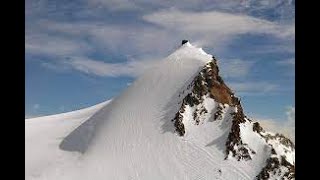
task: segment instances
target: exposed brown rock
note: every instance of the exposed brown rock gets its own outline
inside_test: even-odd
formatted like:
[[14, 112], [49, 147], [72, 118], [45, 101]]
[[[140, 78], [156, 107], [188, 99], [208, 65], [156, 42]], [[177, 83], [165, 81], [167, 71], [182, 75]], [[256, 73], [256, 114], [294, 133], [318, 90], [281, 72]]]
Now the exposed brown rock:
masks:
[[[233, 115], [233, 122], [230, 134], [229, 133], [227, 144], [226, 142], [227, 150], [227, 156], [231, 151], [235, 157], [237, 153], [238, 154], [240, 158], [249, 159], [249, 150], [244, 147], [242, 147], [242, 143], [240, 137], [240, 132], [239, 123], [245, 122], [243, 111], [240, 102], [239, 98], [235, 97], [233, 93], [229, 87], [225, 84], [223, 80], [219, 75], [219, 70], [216, 59], [213, 56], [213, 60], [206, 64], [202, 70], [200, 71], [199, 75], [195, 77], [192, 83], [193, 85], [192, 91], [184, 98], [179, 112], [182, 112], [182, 108], [183, 110], [186, 104], [192, 107], [199, 104], [203, 102], [202, 96], [207, 95], [212, 98], [217, 102], [221, 104], [227, 104], [231, 106], [237, 106], [238, 112]], [[176, 129], [180, 136], [184, 136], [185, 130], [182, 121], [182, 117], [181, 113], [180, 115], [176, 115], [174, 119], [173, 119]], [[221, 118], [222, 112], [222, 107], [218, 108], [218, 109], [214, 115], [214, 120]], [[198, 111], [196, 110], [193, 115], [196, 126], [200, 123], [198, 116]], [[235, 145], [239, 146], [238, 153], [234, 149]], [[203, 111], [201, 112], [205, 113], [208, 111]]]
[[219, 75], [219, 69], [216, 63], [216, 59], [214, 59], [209, 63], [208, 63], [206, 67], [203, 71], [203, 74], [205, 74], [205, 77], [204, 77], [207, 83], [207, 87], [209, 90], [210, 96], [218, 102], [223, 104], [227, 104], [232, 105], [232, 99], [233, 93], [229, 87], [225, 84], [223, 80]]
[[232, 100], [228, 91], [228, 90], [224, 84], [223, 85], [217, 84], [217, 85], [212, 87], [210, 90], [210, 92], [213, 98], [214, 99], [218, 102], [225, 104], [231, 104], [232, 102]]
[[[182, 104], [178, 113], [181, 115], [176, 115], [174, 119], [173, 119], [176, 130], [180, 136], [184, 136], [185, 130], [182, 121], [182, 114], [186, 105], [188, 105], [192, 107], [199, 104], [203, 102], [203, 96], [208, 95], [216, 101], [220, 103], [227, 104], [232, 104], [232, 98], [233, 94], [229, 88], [225, 85], [221, 77], [218, 74], [219, 70], [214, 57], [211, 62], [207, 63], [197, 76], [194, 79], [190, 85], [188, 85], [188, 89], [192, 87], [191, 93], [190, 93], [183, 99]], [[203, 106], [201, 109], [196, 109], [193, 115], [196, 124], [197, 126], [200, 122], [199, 116], [208, 112]]]

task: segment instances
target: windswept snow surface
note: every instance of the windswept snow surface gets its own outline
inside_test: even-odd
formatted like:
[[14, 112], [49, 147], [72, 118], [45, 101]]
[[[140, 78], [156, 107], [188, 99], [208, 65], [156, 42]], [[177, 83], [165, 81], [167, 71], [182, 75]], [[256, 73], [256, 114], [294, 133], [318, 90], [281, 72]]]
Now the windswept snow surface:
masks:
[[53, 169], [62, 164], [70, 160], [73, 160], [79, 156], [78, 152], [77, 154], [59, 150], [59, 145], [65, 136], [66, 136], [94, 114], [97, 111], [103, 107], [106, 107], [110, 100], [88, 108], [61, 114], [47, 116], [28, 119], [25, 120], [25, 167], [26, 179], [36, 179], [41, 177], [41, 179], [46, 179], [41, 174], [48, 169]]
[[[264, 144], [262, 139], [257, 136], [252, 137], [244, 132], [242, 136], [249, 143], [254, 142], [252, 147], [256, 152], [251, 161], [238, 161], [232, 158], [225, 160], [225, 143], [230, 129], [231, 117], [230, 113], [234, 111], [234, 107], [226, 107], [222, 120], [212, 121], [208, 119], [217, 107], [217, 103], [211, 99], [205, 100], [205, 105], [209, 112], [202, 119], [200, 124], [196, 126], [186, 120], [186, 136], [180, 137], [174, 131], [174, 127], [171, 121], [181, 105], [182, 95], [188, 94], [186, 88], [207, 62], [213, 57], [200, 49], [186, 43], [169, 56], [147, 71], [119, 96], [113, 99], [111, 103], [104, 103], [85, 111], [79, 111], [72, 113], [26, 120], [26, 179], [71, 180], [84, 180], [147, 179], [175, 179], [179, 180], [186, 179], [254, 179], [265, 165], [270, 149]], [[192, 115], [187, 113], [192, 111], [191, 107], [187, 107], [185, 118]]]

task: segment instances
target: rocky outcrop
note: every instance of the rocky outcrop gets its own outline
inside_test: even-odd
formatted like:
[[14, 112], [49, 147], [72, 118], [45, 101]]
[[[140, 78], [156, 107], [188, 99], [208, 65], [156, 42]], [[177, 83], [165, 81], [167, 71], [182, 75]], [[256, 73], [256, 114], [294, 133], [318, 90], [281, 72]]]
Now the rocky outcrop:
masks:
[[263, 129], [258, 122], [254, 122], [256, 123], [253, 123], [253, 131], [259, 133], [263, 131]]
[[258, 122], [254, 122], [256, 123], [253, 123], [253, 131], [257, 133], [268, 143], [273, 140], [278, 142], [285, 147], [290, 150], [294, 150], [295, 148], [295, 146], [293, 142], [288, 138], [283, 135], [278, 133], [274, 134], [269, 133], [264, 130], [260, 125]]
[[243, 159], [244, 160], [251, 160], [252, 158], [250, 154], [255, 154], [255, 152], [246, 145], [248, 144], [243, 143], [243, 142], [240, 135], [240, 123], [244, 123], [246, 120], [241, 106], [240, 101], [235, 101], [239, 103], [234, 105], [237, 107], [236, 112], [232, 113], [232, 115], [233, 119], [231, 128], [226, 144], [226, 155], [225, 159], [227, 159], [230, 153], [239, 161]]
[[[289, 179], [287, 180], [295, 179], [295, 167], [286, 160], [284, 156], [281, 156], [281, 159], [280, 159], [273, 154], [268, 160], [267, 158], [267, 163], [265, 167], [262, 170], [256, 177], [257, 180], [267, 180], [272, 178], [275, 179], [274, 177], [281, 177], [281, 179]], [[275, 154], [274, 148], [273, 151]]]
[[271, 148], [271, 153], [270, 158], [267, 159], [266, 164], [266, 165], [256, 177], [259, 180], [266, 180], [275, 177], [281, 177], [281, 179], [286, 179], [290, 180], [295, 178], [295, 166], [289, 162], [287, 161], [286, 157], [282, 154], [278, 154], [270, 141], [275, 141], [279, 143], [280, 145], [285, 146], [281, 149], [286, 153], [289, 151], [293, 151], [295, 147], [291, 140], [287, 138], [281, 134], [275, 133], [277, 134], [272, 134], [268, 133], [262, 128], [258, 122], [254, 122], [256, 123], [253, 123], [253, 131], [259, 134], [267, 143]]
[[[198, 105], [203, 102], [205, 95], [213, 99], [217, 102], [221, 104], [221, 107], [224, 104], [232, 105], [234, 102], [234, 96], [232, 92], [225, 84], [222, 79], [219, 75], [219, 69], [216, 62], [216, 60], [213, 56], [212, 61], [211, 61], [205, 65], [203, 69], [199, 73], [188, 87], [192, 87], [191, 92], [185, 96], [183, 100], [182, 99], [182, 104], [179, 110], [176, 114], [173, 120], [175, 127], [177, 133], [181, 136], [185, 135], [185, 130], [184, 125], [182, 121], [182, 113], [186, 110], [184, 110], [187, 105], [193, 107]], [[196, 126], [200, 123], [199, 115], [200, 116], [209, 112], [203, 105], [195, 110], [193, 115]], [[216, 112], [214, 119], [217, 119], [222, 112], [222, 107]]]
[[[258, 179], [268, 179], [277, 174], [277, 177], [290, 179], [294, 179], [295, 173], [294, 164], [290, 164], [282, 152], [286, 153], [294, 151], [294, 144], [287, 138], [280, 134], [274, 134], [265, 132], [258, 122], [253, 122], [245, 116], [241, 104], [240, 99], [236, 97], [232, 91], [224, 82], [219, 73], [219, 69], [217, 65], [217, 60], [212, 56], [212, 60], [205, 65], [199, 73], [188, 86], [187, 90], [190, 91], [183, 99], [179, 111], [174, 115], [176, 116], [172, 119], [176, 131], [179, 136], [184, 136], [187, 130], [186, 129], [183, 120], [183, 116], [186, 110], [186, 107], [190, 107], [189, 112], [192, 108], [192, 116], [187, 117], [192, 117], [193, 125], [199, 125], [201, 122], [201, 117], [204, 117], [211, 109], [206, 109], [204, 101], [208, 98], [213, 99], [217, 104], [214, 111], [211, 115], [210, 119], [211, 122], [219, 120], [222, 120], [225, 114], [224, 109], [228, 106], [235, 110], [230, 112], [231, 120], [232, 120], [230, 130], [225, 145], [225, 159], [234, 158], [239, 161], [244, 160], [246, 161], [251, 160], [256, 153], [249, 145], [244, 142], [241, 137], [241, 124], [248, 123], [252, 128], [252, 133], [255, 133], [265, 140], [266, 144], [271, 147], [271, 152], [270, 157], [266, 160], [266, 165], [256, 177]], [[280, 155], [273, 147], [273, 142], [279, 143], [283, 146]], [[187, 43], [183, 40], [182, 44]]]
[[215, 113], [213, 118], [215, 119], [213, 120], [221, 120], [222, 118], [223, 110], [222, 112], [223, 108], [223, 105], [219, 104], [217, 108], [217, 111]]
[[[194, 79], [192, 83], [193, 90], [184, 98], [180, 109], [173, 120], [175, 125], [176, 130], [181, 137], [185, 134], [185, 129], [182, 120], [184, 109], [187, 105], [193, 107], [203, 102], [203, 97], [208, 96], [213, 99], [219, 104], [213, 118], [214, 120], [221, 119], [222, 115], [223, 105], [226, 104], [233, 107], [236, 107], [237, 111], [232, 114], [233, 118], [232, 126], [226, 144], [226, 159], [230, 153], [239, 160], [243, 159], [247, 160], [251, 159], [250, 153], [256, 153], [246, 146], [242, 141], [240, 137], [240, 129], [239, 124], [245, 122], [245, 116], [241, 106], [240, 99], [234, 96], [234, 94], [229, 87], [225, 84], [223, 80], [219, 74], [219, 69], [217, 65], [217, 60], [213, 57], [211, 61], [205, 65], [198, 75]], [[193, 117], [196, 125], [200, 124], [199, 123], [199, 117], [196, 110]], [[207, 113], [207, 111], [203, 106], [203, 109], [199, 110], [200, 114]]]

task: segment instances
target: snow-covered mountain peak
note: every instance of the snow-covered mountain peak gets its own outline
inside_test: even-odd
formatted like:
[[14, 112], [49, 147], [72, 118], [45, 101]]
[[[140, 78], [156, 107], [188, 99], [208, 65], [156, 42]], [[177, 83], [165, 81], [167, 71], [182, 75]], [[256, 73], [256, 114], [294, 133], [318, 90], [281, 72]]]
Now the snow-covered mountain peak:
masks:
[[181, 45], [184, 46], [190, 46], [188, 47], [192, 46], [190, 42], [188, 41], [190, 40], [182, 40], [182, 41]]
[[[206, 63], [212, 60], [212, 55], [209, 54], [202, 50], [204, 49], [200, 48], [199, 48], [193, 45], [188, 41], [183, 43], [182, 44], [176, 51], [175, 51], [171, 54], [165, 59], [163, 60], [176, 61], [181, 61], [185, 62], [190, 60], [194, 62], [197, 61], [201, 61], [203, 66], [204, 64], [202, 63]], [[190, 74], [193, 74], [194, 72], [195, 71], [191, 71]]]
[[182, 40], [182, 44], [181, 42], [183, 48], [184, 47], [189, 47], [194, 48], [199, 50], [200, 52], [201, 53], [205, 55], [211, 55], [207, 53], [201, 48], [198, 48], [190, 43], [190, 41], [186, 40]]
[[182, 40], [182, 47], [187, 47], [197, 49], [201, 54], [206, 55], [211, 55], [207, 53], [201, 48], [199, 48], [193, 45], [187, 40]]
[[[284, 136], [264, 131], [258, 122], [248, 119], [245, 115], [240, 100], [226, 84], [220, 75], [217, 61], [213, 56], [194, 46], [187, 41], [183, 41], [182, 45], [170, 55], [145, 72], [123, 92], [106, 105], [100, 108], [78, 121], [67, 121], [63, 115], [58, 121], [43, 121], [42, 126], [36, 127], [42, 122], [38, 119], [36, 124], [29, 118], [26, 128], [28, 135], [26, 158], [27, 167], [26, 171], [26, 179], [77, 179], [81, 180], [88, 179], [229, 179], [294, 179], [295, 156], [294, 144]], [[58, 131], [51, 127], [59, 127]]]

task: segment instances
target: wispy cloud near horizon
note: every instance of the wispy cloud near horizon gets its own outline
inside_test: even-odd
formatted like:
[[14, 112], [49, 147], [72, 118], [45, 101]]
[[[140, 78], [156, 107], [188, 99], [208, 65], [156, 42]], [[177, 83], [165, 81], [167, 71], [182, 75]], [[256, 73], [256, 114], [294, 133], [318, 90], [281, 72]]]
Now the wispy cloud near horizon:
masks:
[[230, 82], [230, 88], [236, 90], [234, 91], [241, 95], [265, 95], [268, 93], [276, 92], [280, 90], [280, 89], [279, 85], [269, 82], [260, 82], [248, 81], [244, 82]]
[[221, 70], [222, 71], [220, 71], [223, 77], [228, 78], [242, 78], [246, 77], [249, 73], [255, 62], [251, 61], [247, 61], [238, 59], [226, 59], [224, 60], [218, 61], [218, 64]]
[[294, 143], [295, 141], [295, 108], [294, 106], [290, 106], [286, 108], [288, 110], [285, 112], [288, 118], [284, 121], [279, 121], [271, 119], [263, 119], [257, 118], [257, 119], [261, 124], [263, 128], [267, 131], [275, 132], [280, 133], [286, 136], [292, 140]]
[[295, 65], [295, 58], [291, 58], [283, 60], [277, 62], [278, 65], [285, 66], [294, 67]]
[[110, 77], [126, 76], [135, 77], [139, 75], [144, 72], [144, 70], [154, 65], [154, 61], [132, 61], [121, 63], [107, 63], [100, 61], [89, 59], [77, 58], [75, 58], [64, 63], [71, 65], [74, 69], [78, 70], [87, 74], [93, 74], [99, 76], [112, 76]]

